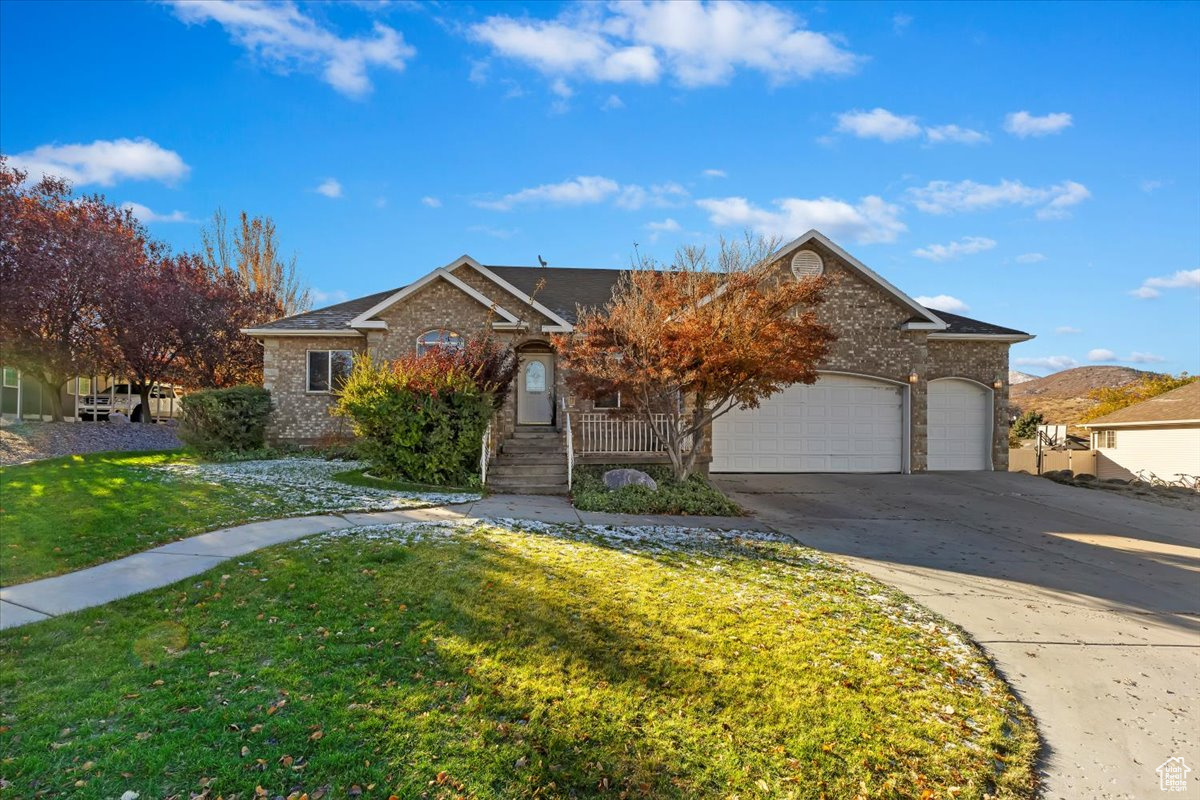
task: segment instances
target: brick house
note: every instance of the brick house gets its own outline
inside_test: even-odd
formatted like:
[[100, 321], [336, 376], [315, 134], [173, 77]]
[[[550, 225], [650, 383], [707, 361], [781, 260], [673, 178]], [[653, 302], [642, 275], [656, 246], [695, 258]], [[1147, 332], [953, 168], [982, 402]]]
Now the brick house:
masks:
[[[1008, 453], [1007, 428], [1009, 346], [1032, 335], [922, 306], [814, 229], [778, 250], [775, 266], [783, 280], [824, 273], [832, 282], [819, 314], [838, 336], [816, 384], [791, 386], [752, 409], [738, 409], [719, 417], [702, 443], [701, 461], [710, 472], [918, 472], [928, 470], [1006, 470]], [[571, 330], [577, 306], [597, 307], [609, 300], [620, 270], [600, 269], [484, 266], [466, 254], [409, 285], [247, 329], [264, 347], [264, 385], [271, 390], [275, 406], [269, 431], [272, 440], [309, 444], [348, 433], [345, 422], [329, 415], [337, 380], [358, 353], [386, 359], [427, 347], [451, 344], [488, 326], [515, 347], [520, 363], [513, 390], [493, 424], [495, 463], [488, 480], [497, 487], [560, 492], [565, 482], [568, 427], [575, 462], [645, 463], [663, 460], [646, 423], [614, 414], [620, 397], [590, 401], [568, 396], [548, 336]]]

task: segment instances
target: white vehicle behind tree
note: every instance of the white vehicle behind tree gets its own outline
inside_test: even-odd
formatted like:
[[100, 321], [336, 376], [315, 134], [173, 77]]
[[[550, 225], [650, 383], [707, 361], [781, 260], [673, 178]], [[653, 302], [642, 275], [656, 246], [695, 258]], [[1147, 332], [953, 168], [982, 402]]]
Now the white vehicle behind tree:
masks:
[[141, 422], [146, 419], [157, 421], [178, 418], [181, 414], [180, 398], [182, 394], [181, 388], [173, 385], [155, 385], [150, 390], [149, 409], [144, 408], [139, 385], [126, 382], [121, 382], [79, 398], [78, 415], [82, 421], [108, 420], [110, 414], [119, 413], [128, 417], [131, 422]]

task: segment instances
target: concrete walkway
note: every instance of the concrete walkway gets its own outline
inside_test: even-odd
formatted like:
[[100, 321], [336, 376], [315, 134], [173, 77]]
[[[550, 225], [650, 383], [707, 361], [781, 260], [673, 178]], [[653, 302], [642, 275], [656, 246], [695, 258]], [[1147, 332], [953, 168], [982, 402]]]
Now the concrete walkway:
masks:
[[393, 511], [298, 517], [264, 521], [212, 531], [79, 571], [0, 589], [0, 629], [15, 627], [99, 605], [170, 584], [205, 571], [224, 561], [262, 548], [326, 532], [359, 526], [422, 521], [464, 521], [505, 518], [536, 520], [544, 522], [628, 526], [662, 525], [731, 530], [769, 530], [765, 524], [749, 518], [613, 514], [577, 511], [565, 498], [544, 496], [495, 495], [476, 502], [452, 506]]
[[1143, 798], [1160, 796], [1156, 766], [1180, 756], [1192, 770], [1186, 797], [1200, 796], [1200, 515], [1102, 491], [1063, 486], [1044, 479], [1009, 473], [947, 473], [919, 475], [722, 475], [716, 482], [738, 503], [799, 542], [839, 556], [966, 629], [993, 658], [1037, 718], [1045, 744], [1042, 767], [1045, 798]]

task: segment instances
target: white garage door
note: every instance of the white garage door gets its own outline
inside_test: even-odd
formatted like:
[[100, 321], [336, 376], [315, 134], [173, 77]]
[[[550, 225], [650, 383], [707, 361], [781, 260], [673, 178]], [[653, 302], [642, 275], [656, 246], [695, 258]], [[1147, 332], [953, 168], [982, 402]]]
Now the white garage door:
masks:
[[713, 425], [713, 451], [712, 472], [898, 472], [902, 471], [903, 431], [903, 401], [900, 387], [862, 378], [825, 374], [813, 385], [796, 384], [763, 401], [758, 409], [736, 409], [717, 419]]
[[930, 381], [928, 392], [928, 470], [991, 470], [992, 406], [990, 393], [983, 387], [970, 381], [951, 379]]

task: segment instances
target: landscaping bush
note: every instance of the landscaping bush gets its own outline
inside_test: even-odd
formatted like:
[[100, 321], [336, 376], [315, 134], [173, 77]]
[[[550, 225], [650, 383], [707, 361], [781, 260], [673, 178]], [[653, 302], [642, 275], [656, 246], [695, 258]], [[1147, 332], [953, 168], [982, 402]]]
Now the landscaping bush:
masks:
[[709, 516], [737, 516], [743, 513], [742, 509], [726, 497], [702, 476], [694, 474], [682, 482], [675, 480], [669, 465], [637, 465], [628, 467], [645, 472], [655, 479], [659, 487], [656, 492], [644, 486], [630, 485], [611, 491], [603, 484], [603, 473], [619, 467], [587, 465], [576, 467], [572, 494], [574, 505], [581, 510], [617, 513], [702, 515]]
[[504, 356], [506, 351], [498, 347], [477, 358], [478, 350], [453, 350], [441, 348], [378, 365], [365, 357], [357, 360], [334, 412], [349, 418], [359, 439], [359, 452], [370, 462], [372, 475], [386, 479], [402, 479], [430, 485], [478, 486], [478, 469], [483, 435], [496, 405], [493, 387], [503, 391], [508, 384], [498, 385], [490, 368], [486, 380], [480, 380], [484, 367]]
[[261, 451], [264, 447], [266, 425], [271, 408], [270, 393], [263, 388], [245, 385], [225, 389], [205, 390], [186, 395], [181, 400], [182, 415], [178, 435], [181, 440], [205, 455]]

